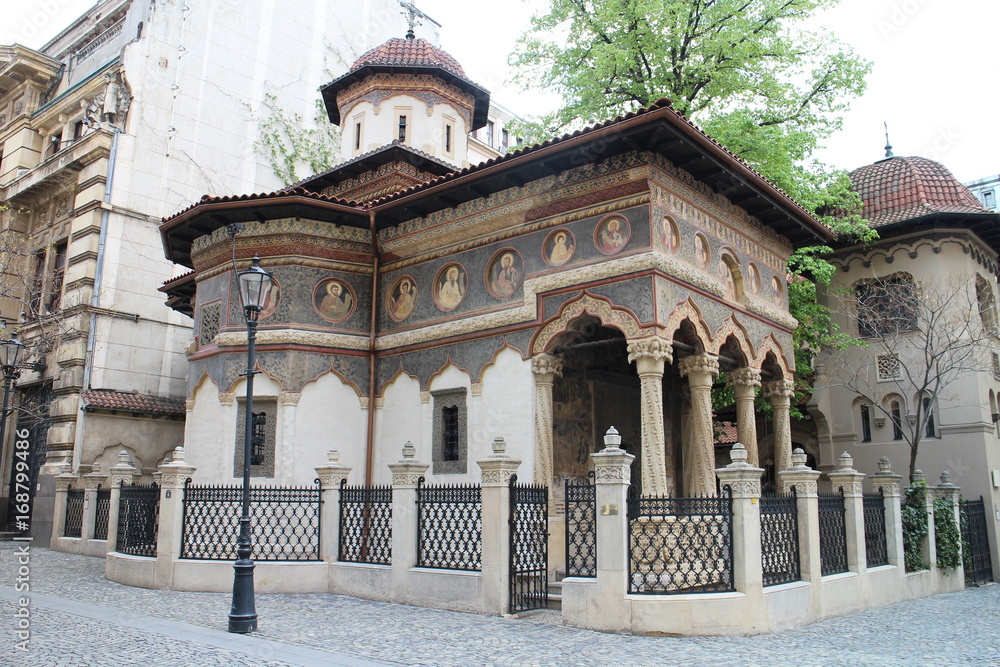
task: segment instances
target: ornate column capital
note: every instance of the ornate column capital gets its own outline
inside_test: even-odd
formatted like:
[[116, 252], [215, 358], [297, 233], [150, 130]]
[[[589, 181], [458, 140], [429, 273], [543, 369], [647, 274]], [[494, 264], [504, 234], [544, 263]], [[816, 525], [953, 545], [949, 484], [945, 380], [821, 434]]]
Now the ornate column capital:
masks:
[[664, 363], [673, 363], [673, 349], [671, 341], [655, 337], [628, 341], [627, 347], [628, 357], [628, 362], [636, 362], [637, 366], [646, 365], [653, 367], [658, 365], [660, 374], [662, 373]]
[[321, 489], [325, 491], [340, 488], [342, 481], [347, 480], [352, 469], [350, 466], [346, 466], [340, 463], [340, 455], [338, 450], [330, 450], [327, 454], [328, 459], [327, 463], [315, 467], [316, 472], [319, 479]]
[[78, 480], [77, 475], [67, 471], [65, 471], [55, 476], [56, 491], [67, 491], [72, 484]]
[[531, 369], [536, 377], [536, 383], [552, 383], [556, 377], [562, 377], [563, 364], [561, 360], [556, 356], [545, 353], [541, 353], [531, 358]]
[[767, 395], [772, 401], [784, 399], [790, 399], [794, 392], [794, 382], [791, 380], [784, 379], [768, 382], [765, 386], [765, 390]]
[[183, 487], [186, 481], [195, 471], [196, 467], [187, 463], [184, 458], [184, 448], [179, 446], [172, 452], [172, 460], [159, 466], [158, 470], [160, 473], [160, 482], [162, 487], [177, 488]]
[[732, 371], [727, 371], [726, 376], [727, 385], [736, 388], [755, 388], [761, 386], [761, 374], [759, 370], [751, 367], [742, 367]]
[[709, 381], [719, 375], [719, 363], [717, 357], [706, 353], [688, 355], [680, 359], [678, 366], [681, 377], [690, 376], [705, 375]]

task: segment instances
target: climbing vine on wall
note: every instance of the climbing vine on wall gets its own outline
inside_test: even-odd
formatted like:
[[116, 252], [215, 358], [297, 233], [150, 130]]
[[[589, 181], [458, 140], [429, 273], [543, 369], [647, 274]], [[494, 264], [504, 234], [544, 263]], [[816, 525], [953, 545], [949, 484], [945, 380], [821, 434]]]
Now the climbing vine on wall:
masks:
[[921, 551], [923, 540], [928, 532], [928, 518], [926, 508], [926, 482], [919, 480], [906, 488], [902, 507], [903, 536], [905, 569], [909, 572], [928, 569], [929, 565], [923, 561]]
[[281, 107], [277, 96], [270, 92], [265, 94], [264, 99], [259, 108], [255, 109], [250, 105], [245, 105], [259, 120], [259, 137], [254, 144], [255, 150], [266, 159], [275, 174], [286, 184], [294, 183], [307, 176], [325, 171], [336, 163], [339, 154], [341, 134], [339, 128], [328, 121], [325, 108], [321, 99], [316, 100], [313, 117], [308, 124], [300, 114], [292, 113]]
[[962, 538], [954, 514], [954, 506], [952, 500], [947, 498], [937, 498], [934, 503], [935, 537], [937, 567], [944, 569], [953, 569], [958, 567], [962, 562], [960, 546]]

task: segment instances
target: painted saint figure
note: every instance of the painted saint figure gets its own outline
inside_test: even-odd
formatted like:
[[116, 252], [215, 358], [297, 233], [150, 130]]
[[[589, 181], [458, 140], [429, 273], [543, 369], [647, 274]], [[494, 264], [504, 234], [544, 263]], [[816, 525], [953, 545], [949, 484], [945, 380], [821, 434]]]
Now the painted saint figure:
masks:
[[[344, 320], [350, 315], [354, 304], [351, 292], [338, 280], [331, 280], [325, 284], [325, 294], [317, 305], [317, 310], [323, 318], [333, 322], [338, 322]], [[317, 290], [317, 295], [323, 293], [324, 289]]]
[[706, 239], [701, 234], [695, 236], [695, 257], [698, 267], [704, 269], [709, 264], [709, 251]]
[[452, 265], [447, 268], [443, 280], [438, 284], [437, 305], [441, 310], [448, 311], [455, 309], [462, 301], [466, 293], [464, 272], [459, 265]]
[[680, 240], [679, 231], [674, 222], [669, 218], [664, 218], [662, 222], [663, 242], [667, 251], [672, 254], [676, 253], [680, 244]]
[[597, 241], [598, 249], [605, 254], [612, 254], [617, 252], [623, 248], [629, 240], [630, 232], [627, 227], [623, 227], [622, 221], [616, 218], [612, 218], [605, 223], [600, 229]]
[[760, 277], [759, 272], [755, 264], [750, 263], [747, 270], [748, 282], [748, 288], [751, 293], [758, 294], [760, 290]]
[[506, 252], [500, 257], [499, 268], [494, 264], [493, 270], [496, 274], [491, 286], [491, 293], [498, 298], [506, 298], [514, 294], [521, 284], [521, 273], [519, 269], [515, 264], [515, 255], [510, 252]]
[[553, 266], [561, 266], [571, 259], [574, 253], [574, 246], [572, 242], [568, 237], [567, 232], [560, 231], [555, 234], [546, 262]]
[[408, 277], [404, 277], [399, 281], [390, 295], [389, 300], [388, 308], [390, 316], [397, 320], [404, 320], [412, 313], [415, 303], [416, 291], [411, 279]]

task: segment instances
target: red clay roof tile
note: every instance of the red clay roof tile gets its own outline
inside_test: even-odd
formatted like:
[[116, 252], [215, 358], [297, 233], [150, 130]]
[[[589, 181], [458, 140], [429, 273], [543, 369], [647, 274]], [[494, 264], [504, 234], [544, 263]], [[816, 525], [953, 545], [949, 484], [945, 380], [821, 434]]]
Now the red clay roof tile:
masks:
[[107, 410], [161, 416], [179, 417], [185, 415], [185, 403], [183, 399], [169, 398], [105, 389], [82, 391], [82, 396], [85, 402], [87, 410]]
[[464, 70], [455, 58], [446, 52], [423, 39], [403, 38], [392, 38], [362, 55], [351, 67], [351, 71], [370, 65], [438, 66], [462, 78], [466, 78]]

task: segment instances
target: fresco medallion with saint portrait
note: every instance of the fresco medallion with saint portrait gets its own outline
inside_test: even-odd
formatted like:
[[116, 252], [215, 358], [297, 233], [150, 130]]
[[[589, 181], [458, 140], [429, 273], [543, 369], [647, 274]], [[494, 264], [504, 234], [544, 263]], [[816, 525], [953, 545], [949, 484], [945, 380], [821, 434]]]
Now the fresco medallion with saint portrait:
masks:
[[558, 228], [548, 234], [543, 244], [542, 253], [543, 260], [550, 266], [557, 267], [565, 264], [572, 259], [575, 253], [576, 247], [575, 237], [567, 228]]
[[523, 281], [523, 261], [518, 252], [510, 248], [503, 248], [495, 253], [487, 265], [485, 280], [487, 290], [494, 298], [501, 299], [509, 298], [520, 288]]
[[631, 228], [627, 220], [621, 217], [614, 216], [605, 219], [598, 225], [595, 231], [595, 245], [598, 251], [606, 255], [612, 255], [621, 251], [629, 241], [631, 234]]
[[434, 302], [438, 309], [447, 312], [456, 309], [464, 299], [468, 289], [468, 278], [466, 270], [461, 264], [451, 263], [444, 266], [437, 274], [434, 281], [432, 296]]
[[670, 254], [676, 254], [680, 246], [680, 234], [679, 229], [675, 221], [667, 215], [661, 221], [659, 232], [660, 232], [660, 239], [666, 251]]
[[281, 296], [281, 285], [272, 277], [272, 284], [270, 290], [258, 316], [258, 320], [263, 320], [274, 314], [278, 307]]
[[349, 318], [354, 311], [357, 301], [356, 296], [351, 286], [345, 281], [335, 278], [329, 278], [319, 282], [313, 293], [313, 305], [315, 310], [324, 320], [334, 323], [341, 322]]
[[386, 299], [385, 308], [390, 318], [397, 322], [405, 320], [413, 311], [417, 297], [417, 287], [413, 278], [407, 274], [395, 279], [390, 286]]
[[746, 287], [748, 292], [755, 295], [760, 293], [761, 280], [759, 271], [755, 263], [749, 263], [747, 267], [747, 276]]
[[704, 269], [708, 266], [710, 259], [710, 252], [707, 239], [700, 233], [694, 236], [694, 252], [695, 262], [699, 269]]

